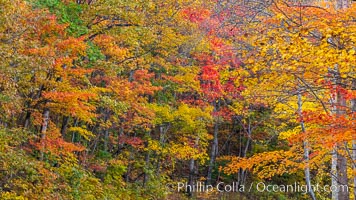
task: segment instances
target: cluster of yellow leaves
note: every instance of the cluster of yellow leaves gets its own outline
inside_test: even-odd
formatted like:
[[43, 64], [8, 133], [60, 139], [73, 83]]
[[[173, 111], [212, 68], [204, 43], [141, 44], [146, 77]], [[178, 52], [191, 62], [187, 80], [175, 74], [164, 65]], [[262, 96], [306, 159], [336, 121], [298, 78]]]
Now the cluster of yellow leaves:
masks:
[[70, 131], [75, 132], [82, 136], [84, 139], [89, 140], [91, 140], [89, 139], [95, 136], [92, 132], [87, 130], [86, 128], [78, 127], [71, 127], [67, 130]]
[[177, 91], [182, 93], [184, 92], [188, 92], [193, 91], [200, 92], [200, 85], [199, 81], [196, 77], [199, 71], [199, 68], [197, 67], [179, 67], [179, 70], [180, 74], [177, 74], [174, 78], [175, 81], [179, 83], [181, 83], [181, 87], [179, 87]]
[[276, 175], [282, 175], [285, 173], [296, 173], [299, 169], [304, 169], [304, 164], [298, 163], [297, 160], [298, 158], [293, 152], [280, 150], [280, 151], [265, 152], [256, 154], [249, 158], [235, 157], [222, 157], [218, 159], [225, 160], [230, 160], [230, 163], [225, 166], [220, 168], [223, 172], [229, 174], [233, 174], [237, 173], [241, 169], [250, 171], [255, 174], [262, 179], [269, 179]]
[[112, 57], [117, 61], [121, 61], [131, 56], [127, 48], [121, 47], [117, 44], [116, 45], [116, 41], [114, 37], [107, 35], [98, 35], [94, 40], [95, 44], [101, 47], [103, 53], [108, 56]]
[[172, 143], [174, 144], [170, 144], [169, 151], [171, 155], [175, 158], [179, 160], [189, 160], [191, 159], [198, 160], [202, 163], [203, 163], [208, 159], [208, 155], [206, 151], [201, 149], [198, 149], [192, 146], [185, 144], [176, 144]]

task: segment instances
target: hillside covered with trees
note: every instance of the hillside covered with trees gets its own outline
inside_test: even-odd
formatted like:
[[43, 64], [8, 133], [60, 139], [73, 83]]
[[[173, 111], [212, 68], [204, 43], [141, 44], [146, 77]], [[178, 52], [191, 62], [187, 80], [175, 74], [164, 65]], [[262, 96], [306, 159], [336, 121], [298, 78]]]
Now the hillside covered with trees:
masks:
[[[184, 199], [326, 199], [341, 200], [356, 199], [356, 2], [345, 0], [125, 0], [0, 0], [0, 199], [9, 200], [69, 200]], [[283, 187], [294, 186], [294, 190], [283, 191]]]

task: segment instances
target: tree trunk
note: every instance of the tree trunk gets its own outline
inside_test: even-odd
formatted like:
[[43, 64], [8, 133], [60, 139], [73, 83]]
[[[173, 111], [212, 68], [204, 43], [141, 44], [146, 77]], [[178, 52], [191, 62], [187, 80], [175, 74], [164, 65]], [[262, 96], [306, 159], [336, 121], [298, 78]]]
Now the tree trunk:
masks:
[[[337, 165], [337, 151], [335, 146], [334, 149], [332, 152], [331, 170], [332, 188], [337, 188], [338, 186], [338, 182]], [[333, 190], [332, 193], [332, 200], [338, 200], [338, 192], [337, 190]]]
[[108, 152], [108, 146], [109, 134], [109, 130], [107, 127], [104, 132], [104, 151], [107, 152]]
[[[196, 172], [195, 169], [195, 162], [194, 158], [191, 158], [189, 162], [189, 170], [188, 185], [193, 186], [193, 184]], [[197, 149], [199, 144], [199, 139], [201, 138], [197, 137], [195, 141], [194, 148]], [[192, 196], [192, 191], [189, 190], [188, 192], [189, 196]], [[188, 188], [191, 189], [191, 187]]]
[[[166, 138], [165, 136], [170, 127], [170, 124], [169, 123], [166, 125], [161, 124], [159, 127], [159, 139], [160, 145], [164, 146]], [[161, 161], [161, 157], [162, 157], [160, 153], [159, 155], [157, 155], [156, 173], [157, 176], [160, 176]]]
[[[207, 185], [210, 184], [211, 184], [212, 173], [215, 162], [217, 156], [218, 150], [218, 141], [219, 123], [219, 118], [218, 116], [214, 125], [213, 142], [211, 150], [210, 160], [208, 168], [207, 178], [206, 181]], [[216, 102], [215, 100], [213, 104], [214, 106], [214, 112], [217, 112], [219, 109], [220, 105], [220, 101]]]
[[25, 129], [29, 127], [30, 122], [31, 112], [27, 111], [26, 114], [24, 123], [24, 127]]
[[41, 128], [40, 138], [41, 142], [41, 156], [40, 160], [43, 160], [44, 156], [44, 151], [45, 145], [44, 140], [46, 136], [46, 132], [48, 127], [49, 119], [49, 113], [50, 113], [49, 109], [45, 108], [43, 114], [43, 122]]
[[65, 116], [64, 115], [62, 124], [61, 128], [61, 132], [62, 138], [65, 138], [65, 133], [66, 135], [69, 121], [69, 116]]
[[[338, 179], [338, 184], [341, 185], [348, 185], [347, 167], [347, 160], [345, 156], [343, 155], [338, 154], [337, 158], [337, 162], [338, 168], [337, 167]], [[341, 200], [349, 200], [349, 191], [345, 189], [343, 189], [343, 186], [341, 186], [340, 188], [339, 186], [338, 199]]]
[[145, 158], [145, 165], [143, 183], [143, 187], [145, 187], [147, 182], [148, 182], [149, 178], [149, 172], [148, 174], [150, 159], [150, 154], [149, 149], [146, 153]]
[[[108, 151], [109, 135], [109, 127], [105, 127], [104, 130], [104, 151], [106, 152]], [[109, 111], [105, 110], [104, 111], [104, 122], [106, 123], [109, 119]]]
[[[354, 163], [356, 160], [356, 137], [353, 141], [352, 146], [352, 158]], [[356, 109], [356, 98], [355, 98], [351, 100], [351, 110], [353, 115], [353, 119], [355, 119]], [[355, 174], [353, 178], [354, 194], [354, 199], [356, 199], [356, 176]], [[356, 89], [356, 79], [353, 79], [352, 82], [352, 91], [355, 91]], [[353, 166], [353, 170], [356, 171], [356, 167], [354, 164]]]
[[[335, 145], [333, 151], [332, 150], [331, 169], [331, 174], [332, 188], [338, 188], [338, 179], [337, 162], [338, 158], [337, 149], [337, 145]], [[338, 113], [337, 112], [337, 99], [335, 98], [331, 98], [332, 112], [334, 114]], [[333, 75], [334, 80], [333, 81], [335, 85], [334, 87], [335, 91], [337, 87], [337, 80], [336, 76], [338, 69], [336, 65], [335, 67], [335, 71], [329, 70], [329, 73], [332, 73]], [[333, 190], [332, 193], [332, 200], [338, 200], [338, 190]]]
[[[353, 162], [356, 162], [356, 140], [353, 140], [352, 149], [353, 149], [352, 153], [353, 151], [353, 157], [352, 155]], [[354, 175], [353, 180], [353, 185], [354, 189], [353, 190], [354, 195], [354, 199], [356, 199], [356, 175]], [[353, 167], [353, 171], [356, 171], [356, 167], [354, 164]]]
[[[149, 178], [149, 174], [148, 171], [150, 167], [149, 164], [150, 166], [150, 150], [147, 150], [145, 157], [144, 175], [143, 182], [143, 187], [145, 187], [147, 182], [148, 182]], [[148, 146], [148, 142], [145, 143], [145, 148], [149, 147]], [[152, 137], [151, 136], [150, 132], [149, 134], [148, 132], [148, 138]]]
[[[340, 153], [344, 145], [340, 144], [336, 144], [332, 156], [332, 188], [338, 188], [332, 191], [332, 200], [349, 200], [349, 195], [347, 190], [343, 190], [340, 184], [344, 185], [348, 185], [347, 166], [347, 161], [345, 156]], [[340, 87], [342, 87], [342, 83], [340, 74], [337, 64], [332, 72], [334, 77], [334, 82], [335, 86], [334, 88], [336, 91], [335, 97], [332, 102], [333, 102], [333, 112], [336, 117], [341, 116], [345, 114], [346, 101], [343, 95], [339, 90]]]
[[[337, 151], [337, 168], [338, 184], [346, 185], [348, 184], [347, 165], [347, 158], [343, 155], [339, 153], [343, 148], [345, 146], [341, 144], [338, 144], [338, 149], [340, 149], [340, 151]], [[338, 105], [337, 112], [337, 116], [340, 116], [345, 114], [346, 101], [344, 97], [339, 90], [338, 92], [337, 90], [337, 107]], [[338, 199], [341, 200], [349, 200], [349, 192], [346, 190], [341, 189], [343, 187], [341, 187], [339, 191], [338, 194]], [[341, 80], [339, 75], [338, 76], [337, 85], [341, 87]]]
[[123, 146], [124, 146], [122, 141], [121, 140], [123, 136], [124, 132], [123, 128], [121, 127], [119, 128], [118, 141], [118, 145], [117, 154], [118, 156], [121, 152], [123, 148]]
[[[194, 170], [195, 162], [193, 158], [191, 158], [189, 162], [189, 174], [188, 181], [188, 185], [193, 186], [194, 172]], [[187, 187], [189, 188], [188, 191], [187, 190], [189, 196], [191, 197], [192, 195], [191, 187]]]
[[217, 156], [218, 148], [218, 138], [219, 126], [219, 122], [217, 121], [214, 126], [214, 131], [213, 142], [211, 150], [210, 162], [209, 164], [207, 178], [207, 184], [211, 184], [212, 173], [215, 162], [216, 156]]
[[[310, 194], [311, 199], [316, 200], [316, 198], [313, 190], [312, 189], [311, 179], [310, 177], [309, 158], [309, 147], [307, 139], [305, 139], [304, 143], [303, 141], [304, 155], [304, 159], [306, 163], [306, 165], [304, 171], [305, 179], [308, 190], [309, 196]], [[306, 131], [304, 122], [302, 118], [302, 100], [301, 93], [299, 90], [298, 95], [298, 113], [299, 117], [301, 120], [300, 124], [301, 126], [302, 133], [305, 134], [305, 130]]]

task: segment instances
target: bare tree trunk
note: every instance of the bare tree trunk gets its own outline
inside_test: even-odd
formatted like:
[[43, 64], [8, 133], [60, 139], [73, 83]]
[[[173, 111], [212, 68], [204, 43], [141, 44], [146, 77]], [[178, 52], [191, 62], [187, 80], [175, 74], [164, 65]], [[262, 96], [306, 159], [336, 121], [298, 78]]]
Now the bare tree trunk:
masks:
[[[188, 185], [193, 185], [194, 177], [196, 172], [195, 171], [195, 162], [194, 158], [191, 158], [189, 162], [189, 172]], [[197, 137], [195, 141], [194, 147], [195, 149], [198, 148], [199, 143], [199, 139], [201, 138]], [[192, 196], [192, 192], [189, 190], [188, 192], [189, 196]], [[189, 188], [191, 188], [190, 186]]]
[[118, 156], [121, 152], [123, 148], [123, 144], [121, 140], [122, 136], [123, 138], [124, 132], [124, 131], [122, 127], [119, 128], [118, 141], [118, 145], [117, 154]]
[[49, 119], [49, 113], [50, 113], [49, 109], [45, 108], [43, 114], [43, 124], [42, 122], [40, 137], [41, 135], [41, 155], [40, 160], [43, 160], [44, 156], [44, 149], [45, 147], [44, 140], [46, 136], [46, 132], [48, 127]]
[[[247, 174], [248, 171], [244, 169], [239, 169], [241, 170], [241, 174], [239, 179], [241, 183], [240, 184], [240, 185], [244, 185], [246, 180]], [[249, 137], [247, 139], [245, 149], [243, 153], [243, 156], [241, 157], [246, 157], [247, 155], [247, 153], [251, 143], [251, 136], [249, 131], [248, 130], [249, 134], [248, 133]]]
[[[338, 182], [337, 165], [337, 151], [335, 146], [334, 149], [332, 152], [331, 170], [332, 188], [338, 188]], [[333, 190], [332, 193], [332, 200], [338, 200], [338, 190]]]
[[[45, 86], [43, 84], [39, 87], [39, 91], [36, 93], [38, 94], [32, 93], [30, 98], [33, 100], [40, 98], [43, 90], [44, 90]], [[30, 124], [30, 120], [32, 112], [28, 111], [26, 113], [24, 125], [24, 128], [28, 128]], [[28, 110], [30, 107], [30, 102], [27, 102], [27, 106], [26, 106]], [[51, 77], [50, 76], [50, 74], [47, 74], [47, 78]]]
[[[336, 145], [332, 153], [332, 164], [331, 169], [332, 183], [332, 187], [335, 188], [339, 188], [339, 183], [346, 184], [348, 184], [347, 169], [347, 162], [346, 158], [342, 155], [338, 154], [337, 145]], [[335, 100], [331, 102], [337, 105], [335, 106], [334, 104], [334, 113], [336, 113], [336, 115], [344, 114], [339, 111], [338, 105], [339, 106], [346, 106], [346, 104], [345, 100], [340, 93], [340, 92], [337, 91], [336, 100]], [[348, 191], [343, 191], [333, 190], [332, 193], [332, 199], [335, 200], [344, 200], [344, 199], [348, 200], [349, 196]], [[336, 5], [336, 9], [344, 9], [349, 7], [350, 5], [350, 1], [348, 0], [337, 0]], [[339, 71], [338, 66], [336, 65], [333, 73], [335, 81], [336, 88], [338, 87], [336, 86], [341, 86], [341, 79]]]
[[[338, 166], [338, 178], [339, 184], [344, 185], [348, 185], [347, 167], [347, 160], [345, 156], [343, 155], [338, 154], [337, 164]], [[349, 191], [345, 189], [342, 189], [345, 187], [339, 187], [338, 198], [340, 200], [349, 200]]]
[[[145, 187], [147, 182], [148, 182], [149, 178], [149, 173], [148, 173], [150, 162], [150, 150], [147, 150], [145, 157], [144, 175], [143, 182], [143, 187]], [[145, 147], [146, 149], [148, 146], [148, 142], [146, 142]], [[148, 134], [149, 138], [151, 135], [149, 132]]]
[[49, 118], [49, 111], [50, 113], [49, 109], [44, 109], [43, 116], [43, 122], [41, 128], [41, 139], [44, 139], [45, 138], [45, 134], [47, 130], [48, 126]]
[[[188, 185], [193, 186], [194, 172], [194, 170], [195, 162], [193, 158], [191, 158], [189, 162], [189, 174], [188, 181]], [[187, 191], [189, 196], [192, 196], [192, 192], [191, 189], [190, 191], [191, 187], [187, 187], [190, 189]]]
[[69, 120], [69, 116], [65, 116], [64, 115], [62, 124], [61, 129], [61, 134], [63, 138], [64, 138], [67, 131]]
[[214, 128], [214, 135], [212, 147], [211, 152], [210, 161], [208, 169], [207, 180], [207, 184], [211, 184], [212, 173], [215, 162], [216, 156], [217, 156], [218, 148], [218, 140], [219, 124], [218, 119], [215, 123]]
[[108, 148], [109, 134], [109, 130], [107, 127], [104, 132], [104, 151], [107, 152], [108, 152]]
[[31, 112], [27, 111], [26, 113], [24, 125], [24, 128], [28, 128], [30, 123]]
[[[161, 145], [163, 146], [165, 142], [165, 135], [166, 131], [168, 131], [169, 124], [168, 126], [167, 126], [165, 130], [164, 131], [164, 127], [165, 126], [161, 125], [159, 127], [159, 140]], [[158, 175], [160, 174], [161, 160], [161, 155], [158, 155], [157, 158], [156, 173]]]
[[[214, 125], [214, 129], [213, 142], [211, 150], [210, 160], [208, 168], [207, 178], [206, 182], [207, 184], [211, 184], [212, 173], [216, 158], [218, 151], [218, 141], [219, 123], [219, 118], [218, 116]], [[214, 111], [218, 111], [220, 104], [220, 102], [214, 102]]]
[[[309, 160], [309, 147], [307, 139], [305, 139], [303, 143], [304, 153], [304, 159], [306, 163], [305, 170], [304, 168], [305, 180], [307, 185], [309, 196], [310, 194], [311, 199], [316, 200], [316, 198], [314, 192], [312, 188], [310, 175]], [[305, 134], [305, 130], [306, 131], [304, 122], [302, 118], [302, 100], [301, 93], [302, 92], [298, 91], [298, 114], [301, 120], [300, 124], [301, 126], [302, 133]]]
[[[353, 140], [352, 149], [353, 149], [352, 153], [353, 152], [352, 156], [353, 162], [356, 162], [356, 140]], [[353, 180], [353, 187], [354, 199], [356, 199], [356, 175], [354, 175]], [[354, 164], [353, 166], [353, 170], [356, 171], [356, 167]]]
[[149, 168], [150, 158], [150, 154], [149, 149], [146, 153], [145, 158], [145, 169], [143, 181], [143, 187], [145, 187], [147, 182], [148, 182], [149, 178], [149, 174], [147, 172]]
[[[332, 191], [332, 200], [349, 200], [349, 194], [347, 190], [340, 189], [340, 184], [344, 185], [348, 185], [347, 166], [347, 160], [345, 156], [339, 153], [342, 149], [343, 145], [339, 144], [336, 144], [332, 156], [332, 168], [331, 172], [332, 178], [332, 188], [338, 188]], [[337, 117], [345, 114], [346, 101], [343, 95], [339, 90], [339, 87], [342, 87], [342, 83], [339, 70], [337, 64], [332, 72], [334, 77], [335, 88], [334, 86], [335, 91], [336, 89], [335, 99], [333, 99], [333, 112]]]
[[[75, 118], [73, 125], [73, 127], [77, 127], [78, 125], [78, 118]], [[72, 134], [71, 142], [74, 143], [75, 138], [76, 134], [74, 131]], [[93, 150], [95, 151], [96, 145], [95, 143]]]
[[[352, 145], [352, 157], [354, 163], [356, 160], [356, 141], [354, 138]], [[355, 98], [351, 100], [351, 108], [352, 114], [355, 115], [356, 113], [356, 98]], [[353, 178], [354, 194], [354, 199], [356, 199], [356, 176], [355, 174]], [[356, 79], [353, 79], [352, 82], [352, 90], [355, 91], [356, 89]], [[356, 167], [354, 164], [353, 166], [353, 170], [356, 171]], [[354, 116], [353, 117], [354, 120]]]
[[[104, 132], [104, 151], [107, 152], [108, 152], [109, 135], [109, 127], [105, 127]], [[104, 112], [105, 117], [104, 118], [104, 122], [106, 123], [109, 119], [109, 115], [110, 115], [108, 110], [105, 109]]]
[[[340, 153], [342, 149], [341, 148], [345, 145], [338, 144], [340, 151], [337, 151], [338, 155], [337, 156], [337, 164], [338, 184], [347, 185], [348, 185], [347, 165], [347, 158], [343, 155]], [[338, 92], [337, 90], [337, 104], [339, 108], [337, 108], [337, 116], [340, 116], [345, 114], [346, 101], [344, 97], [339, 90]], [[349, 200], [349, 192], [346, 190], [340, 189], [338, 193], [339, 198], [337, 199], [342, 200]], [[337, 82], [337, 86], [341, 86], [341, 79], [339, 74], [338, 72]]]
[[[334, 188], [338, 188], [338, 183], [337, 164], [338, 157], [337, 152], [337, 145], [335, 145], [332, 152], [331, 165], [331, 185], [332, 183], [331, 187]], [[332, 112], [334, 115], [337, 111], [337, 107], [336, 105], [337, 103], [337, 99], [333, 98], [331, 98], [330, 102], [331, 102], [332, 108]], [[334, 88], [335, 90], [337, 86], [336, 82], [337, 82], [335, 77], [336, 77], [337, 66], [335, 66], [335, 71], [333, 71], [329, 69], [329, 73], [332, 73], [333, 75], [334, 80], [333, 81], [335, 84]], [[332, 200], [338, 200], [338, 190], [333, 190], [332, 193]]]

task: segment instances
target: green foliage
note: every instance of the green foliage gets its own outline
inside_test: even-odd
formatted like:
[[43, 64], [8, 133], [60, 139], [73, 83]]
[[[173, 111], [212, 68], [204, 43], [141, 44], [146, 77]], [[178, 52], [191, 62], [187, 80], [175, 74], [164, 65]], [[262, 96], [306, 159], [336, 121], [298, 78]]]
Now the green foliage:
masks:
[[100, 50], [101, 49], [90, 41], [88, 41], [88, 46], [87, 51], [86, 53], [90, 62], [90, 64], [93, 64], [94, 63], [98, 60], [103, 60], [105, 57]]
[[77, 37], [85, 34], [88, 33], [88, 28], [83, 24], [83, 20], [80, 17], [80, 16], [82, 12], [82, 7], [79, 5], [73, 2], [65, 3], [63, 1], [59, 0], [35, 0], [34, 5], [39, 8], [47, 8], [58, 17], [59, 17], [59, 22], [69, 25], [67, 29], [67, 30], [69, 34]]
[[100, 150], [97, 154], [97, 158], [100, 159], [107, 160], [111, 158], [112, 158], [112, 157], [111, 153], [106, 151]]
[[0, 94], [0, 102], [7, 102], [11, 101], [11, 98], [9, 96], [2, 94]]

